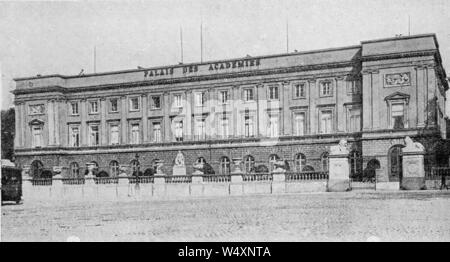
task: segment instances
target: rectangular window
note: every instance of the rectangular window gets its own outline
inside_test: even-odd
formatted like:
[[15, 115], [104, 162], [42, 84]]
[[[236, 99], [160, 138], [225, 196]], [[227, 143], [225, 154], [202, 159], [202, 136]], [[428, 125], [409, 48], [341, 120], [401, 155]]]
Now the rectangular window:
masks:
[[349, 109], [349, 132], [357, 132], [361, 131], [360, 120], [360, 110], [359, 108]]
[[403, 129], [405, 126], [404, 119], [404, 105], [402, 104], [393, 104], [391, 107], [391, 125], [393, 128], [394, 129]]
[[254, 135], [254, 126], [253, 117], [252, 117], [247, 114], [246, 114], [244, 118], [244, 133], [245, 137], [253, 137]]
[[130, 99], [130, 111], [139, 111], [140, 107], [139, 101], [139, 97], [133, 97], [131, 98]]
[[79, 113], [78, 106], [78, 102], [71, 102], [70, 105], [70, 109], [71, 115], [78, 115]]
[[69, 129], [69, 143], [71, 147], [79, 147], [80, 143], [80, 136], [79, 127], [77, 126], [71, 126]]
[[228, 91], [224, 90], [225, 91], [220, 91], [220, 98], [219, 98], [221, 103], [223, 104], [227, 104], [228, 102]]
[[279, 133], [279, 124], [278, 126], [279, 121], [279, 117], [276, 115], [269, 117], [269, 136], [272, 137], [278, 137]]
[[299, 83], [294, 85], [294, 97], [297, 98], [305, 98], [306, 94], [306, 87], [305, 83]]
[[114, 124], [110, 126], [110, 143], [111, 145], [115, 145], [119, 144], [119, 125], [115, 124]]
[[139, 144], [140, 142], [140, 127], [139, 123], [133, 123], [135, 124], [131, 124], [131, 143], [134, 144]]
[[328, 110], [326, 111], [322, 111], [320, 121], [321, 119], [320, 125], [320, 129], [321, 133], [325, 134], [329, 134], [332, 133], [332, 111]]
[[157, 109], [161, 109], [161, 97], [159, 96], [152, 96], [151, 99], [151, 109], [155, 110]]
[[206, 120], [203, 118], [199, 118], [201, 119], [196, 119], [195, 126], [195, 134], [197, 139], [205, 139], [206, 135]]
[[153, 141], [156, 142], [161, 142], [162, 136], [161, 127], [161, 123], [159, 122], [154, 122], [153, 125]]
[[305, 133], [305, 113], [297, 113], [295, 114], [294, 115], [294, 134], [297, 136], [303, 136]]
[[178, 108], [182, 107], [182, 95], [180, 94], [176, 94], [173, 96], [174, 100], [173, 107]]
[[352, 94], [359, 94], [360, 92], [359, 85], [357, 81], [351, 81], [348, 83], [349, 87], [349, 93]]
[[183, 121], [176, 121], [174, 125], [175, 132], [174, 133], [176, 142], [177, 141], [183, 141]]
[[89, 104], [89, 113], [91, 114], [95, 114], [99, 112], [98, 109], [98, 101], [90, 101]]
[[32, 136], [33, 142], [32, 140], [33, 146], [34, 147], [42, 147], [43, 145], [43, 141], [42, 126], [38, 126], [34, 125], [36, 126], [32, 126]]
[[279, 93], [278, 86], [269, 86], [269, 100], [278, 100], [279, 98]]
[[222, 138], [228, 138], [229, 134], [229, 119], [225, 117], [220, 119], [220, 134]]
[[206, 100], [205, 93], [203, 92], [197, 92], [199, 93], [195, 93], [195, 105], [198, 106], [204, 106], [206, 102]]
[[99, 126], [97, 125], [91, 125], [89, 128], [90, 135], [89, 136], [89, 144], [90, 146], [94, 146], [99, 145]]
[[253, 101], [254, 99], [254, 92], [253, 88], [246, 88], [248, 89], [244, 89], [244, 101]]
[[118, 99], [116, 98], [112, 98], [108, 101], [110, 101], [110, 112], [118, 112]]
[[332, 87], [332, 83], [329, 81], [325, 81], [320, 83], [320, 96], [332, 96], [333, 94]]

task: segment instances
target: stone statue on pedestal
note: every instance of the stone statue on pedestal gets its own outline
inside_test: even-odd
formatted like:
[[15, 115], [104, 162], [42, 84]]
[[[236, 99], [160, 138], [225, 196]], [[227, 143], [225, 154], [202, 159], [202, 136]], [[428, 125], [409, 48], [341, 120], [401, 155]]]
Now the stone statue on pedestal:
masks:
[[349, 154], [349, 150], [348, 148], [347, 141], [345, 139], [341, 139], [338, 145], [331, 146], [330, 149], [330, 153], [331, 155], [340, 154]]
[[181, 151], [178, 151], [177, 156], [176, 156], [174, 165], [172, 174], [176, 176], [182, 175], [186, 175], [186, 169], [184, 156]]
[[401, 150], [408, 152], [421, 152], [425, 150], [424, 146], [418, 142], [414, 142], [409, 136], [406, 136], [404, 140], [405, 142], [405, 147]]

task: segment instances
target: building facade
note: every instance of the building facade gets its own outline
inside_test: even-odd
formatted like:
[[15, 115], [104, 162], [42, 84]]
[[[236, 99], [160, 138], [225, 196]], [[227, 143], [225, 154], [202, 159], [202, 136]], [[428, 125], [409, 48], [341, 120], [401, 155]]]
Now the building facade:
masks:
[[352, 176], [362, 175], [367, 170], [380, 169], [380, 180], [397, 182], [401, 177], [401, 150], [406, 135], [423, 144], [427, 151], [426, 166], [448, 164], [448, 154], [446, 145], [445, 94], [448, 87], [435, 34], [428, 34], [362, 42], [358, 45], [340, 48], [229, 60], [73, 76], [53, 75], [19, 78], [15, 79], [16, 132], [15, 145], [16, 162], [23, 167], [30, 166], [33, 175], [51, 174], [54, 167], [61, 167], [65, 176], [83, 176], [86, 163], [93, 161], [98, 165], [98, 174], [112, 176], [117, 175], [119, 165], [140, 165], [141, 171], [151, 175], [155, 160], [164, 160], [164, 172], [170, 176], [175, 158], [180, 150], [184, 155], [188, 174], [192, 173], [192, 163], [203, 162], [209, 164], [209, 173], [225, 174], [230, 172], [232, 158], [242, 158], [245, 172], [270, 171], [274, 160], [281, 159], [286, 161], [292, 171], [328, 170], [328, 148], [342, 139], [347, 139], [352, 149], [350, 157]]

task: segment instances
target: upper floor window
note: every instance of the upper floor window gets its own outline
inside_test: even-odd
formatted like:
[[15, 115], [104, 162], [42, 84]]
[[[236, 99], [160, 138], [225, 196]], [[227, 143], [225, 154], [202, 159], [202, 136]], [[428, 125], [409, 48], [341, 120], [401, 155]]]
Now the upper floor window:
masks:
[[69, 129], [69, 142], [70, 146], [75, 147], [79, 147], [80, 143], [80, 137], [79, 126], [70, 126]]
[[179, 108], [182, 107], [182, 95], [180, 94], [175, 94], [173, 97], [174, 101], [173, 102], [173, 107]]
[[91, 114], [95, 114], [99, 112], [98, 103], [98, 101], [94, 100], [96, 101], [89, 101], [89, 113]]
[[272, 115], [270, 116], [269, 117], [269, 137], [278, 137], [279, 133], [279, 116], [277, 115]]
[[79, 113], [79, 111], [78, 102], [71, 102], [70, 105], [70, 111], [71, 115], [78, 115]]
[[118, 124], [111, 124], [110, 129], [110, 143], [111, 145], [115, 145], [119, 144], [119, 126]]
[[118, 112], [118, 99], [116, 98], [111, 98], [109, 101], [110, 108], [110, 112]]
[[253, 101], [254, 99], [254, 89], [252, 88], [247, 88], [243, 90], [244, 97], [244, 101]]
[[254, 124], [253, 117], [248, 114], [245, 114], [244, 119], [244, 136], [247, 137], [253, 137], [254, 135]]
[[220, 117], [219, 126], [220, 136], [223, 138], [227, 138], [229, 135], [229, 120], [226, 116], [221, 118]]
[[303, 112], [299, 112], [301, 113], [295, 113], [294, 116], [294, 134], [298, 136], [303, 136], [305, 133], [305, 113]]
[[204, 106], [206, 102], [206, 99], [205, 92], [199, 92], [195, 93], [195, 105], [198, 106]]
[[320, 96], [332, 96], [333, 94], [332, 86], [332, 82], [330, 81], [324, 81], [320, 82]]
[[89, 127], [89, 145], [92, 146], [99, 145], [99, 126], [97, 125], [92, 125], [90, 126]]
[[202, 118], [197, 118], [195, 124], [195, 134], [198, 139], [205, 139], [206, 133], [206, 119]]
[[161, 142], [162, 138], [161, 123], [159, 122], [154, 122], [153, 125], [153, 141], [156, 142]]
[[41, 125], [32, 125], [32, 143], [33, 147], [42, 147], [43, 145], [43, 126]]
[[130, 111], [139, 111], [140, 108], [139, 97], [131, 97], [129, 101], [130, 101]]
[[404, 112], [405, 108], [404, 109], [404, 104], [392, 104], [391, 107], [391, 127], [394, 129], [401, 129], [405, 128], [405, 116]]
[[176, 142], [177, 141], [183, 141], [183, 121], [179, 120], [181, 121], [175, 121], [174, 126], [175, 131], [174, 133]]
[[332, 133], [332, 111], [330, 110], [325, 110], [320, 112], [320, 133], [324, 134], [328, 134]]
[[352, 81], [348, 82], [348, 93], [351, 94], [360, 94], [361, 92], [359, 83], [356, 81]]
[[139, 123], [135, 123], [131, 124], [131, 143], [134, 144], [139, 144], [140, 142], [140, 127]]
[[227, 90], [223, 90], [219, 92], [220, 97], [219, 98], [221, 103], [223, 104], [227, 104], [228, 102], [229, 97], [228, 96], [228, 92]]
[[274, 85], [276, 86], [269, 86], [269, 100], [278, 100], [279, 98], [279, 90], [278, 86]]
[[351, 108], [350, 110], [349, 108], [348, 124], [349, 122], [348, 129], [349, 127], [349, 132], [357, 132], [361, 131], [361, 115], [360, 117], [361, 111], [360, 113], [361, 109], [359, 108]]
[[154, 109], [161, 109], [161, 96], [152, 96], [151, 99], [151, 108]]
[[298, 83], [294, 85], [294, 98], [305, 98], [306, 96], [306, 87], [305, 83]]

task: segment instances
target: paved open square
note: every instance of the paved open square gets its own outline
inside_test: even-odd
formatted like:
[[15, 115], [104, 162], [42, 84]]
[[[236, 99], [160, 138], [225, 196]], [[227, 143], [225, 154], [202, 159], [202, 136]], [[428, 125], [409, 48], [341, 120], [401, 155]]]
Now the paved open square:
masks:
[[92, 241], [450, 241], [450, 191], [417, 191], [382, 193], [372, 191], [366, 192], [325, 193], [274, 195], [259, 195], [235, 197], [217, 197], [194, 199], [154, 201], [73, 203], [64, 205], [36, 204], [2, 205], [1, 235], [2, 241], [64, 241], [71, 240]]

